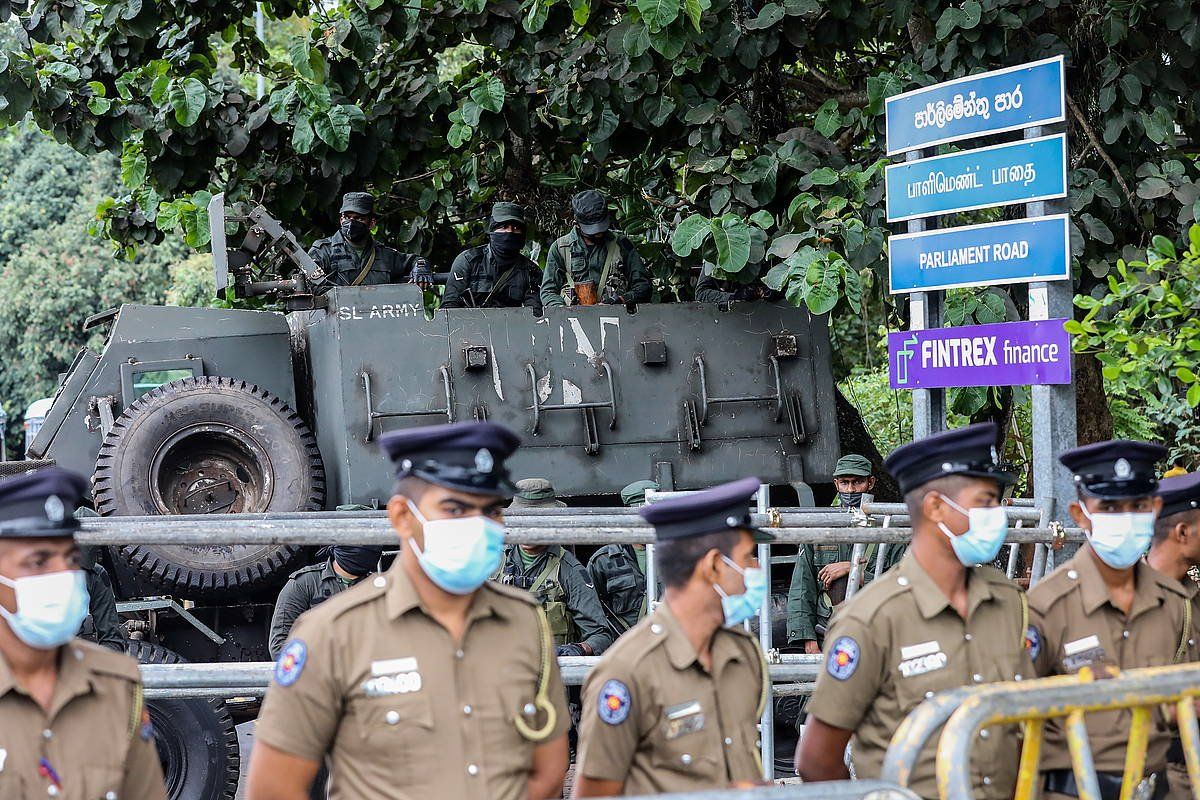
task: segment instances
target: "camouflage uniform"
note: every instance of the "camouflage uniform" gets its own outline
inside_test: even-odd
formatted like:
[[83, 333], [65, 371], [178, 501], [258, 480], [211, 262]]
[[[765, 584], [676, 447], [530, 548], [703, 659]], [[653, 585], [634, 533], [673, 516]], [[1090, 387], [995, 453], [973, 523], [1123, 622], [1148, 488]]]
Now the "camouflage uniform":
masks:
[[518, 545], [506, 546], [505, 563], [498, 578], [502, 583], [529, 591], [543, 607], [549, 620], [555, 645], [587, 645], [595, 656], [603, 653], [613, 641], [606, 622], [606, 618], [587, 572], [574, 555], [557, 545], [550, 546], [538, 554], [530, 566], [525, 566]]
[[[606, 298], [619, 297], [623, 303], [642, 303], [651, 300], [651, 288], [644, 263], [631, 241], [618, 231], [610, 230], [606, 201], [599, 192], [589, 190], [577, 194], [571, 201], [577, 224], [571, 232], [559, 238], [549, 249], [541, 290], [541, 301], [545, 307], [566, 305], [562, 292], [565, 285], [588, 281], [595, 282], [598, 301], [604, 302]], [[598, 236], [606, 233], [605, 240], [588, 245], [581, 235]]]

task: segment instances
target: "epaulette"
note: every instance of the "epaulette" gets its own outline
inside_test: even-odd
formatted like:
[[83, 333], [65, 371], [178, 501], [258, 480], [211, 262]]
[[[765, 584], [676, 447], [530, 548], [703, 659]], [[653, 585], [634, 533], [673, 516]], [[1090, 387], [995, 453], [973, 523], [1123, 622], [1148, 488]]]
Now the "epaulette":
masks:
[[303, 574], [315, 571], [323, 570], [325, 566], [325, 562], [319, 562], [319, 563], [307, 565], [296, 570], [289, 575], [289, 580], [294, 579]]
[[322, 618], [327, 617], [331, 620], [336, 618], [356, 607], [361, 606], [383, 597], [388, 589], [386, 581], [381, 585], [376, 585], [375, 580], [371, 579], [362, 581], [330, 597], [304, 613], [304, 618]]
[[137, 682], [141, 680], [138, 663], [134, 658], [86, 640], [75, 638], [66, 647], [79, 655], [73, 657], [81, 657], [86, 667], [90, 671], [118, 677]]
[[892, 569], [863, 588], [852, 598], [836, 610], [835, 615], [856, 619], [869, 624], [880, 610], [886, 607], [892, 599], [911, 591], [911, 585], [907, 583], [901, 584], [898, 580], [900, 570]]
[[1069, 562], [1058, 567], [1045, 577], [1029, 590], [1028, 595], [1030, 607], [1039, 613], [1046, 614], [1052, 606], [1080, 586], [1079, 575]]

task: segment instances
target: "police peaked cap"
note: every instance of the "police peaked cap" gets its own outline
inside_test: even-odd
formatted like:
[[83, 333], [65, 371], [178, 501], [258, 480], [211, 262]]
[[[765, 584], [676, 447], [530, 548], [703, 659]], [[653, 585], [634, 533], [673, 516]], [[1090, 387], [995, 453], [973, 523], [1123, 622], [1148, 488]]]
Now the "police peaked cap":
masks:
[[1160, 519], [1175, 514], [1200, 509], [1200, 473], [1189, 473], [1165, 479], [1158, 481], [1157, 493], [1163, 500], [1163, 506], [1159, 515]]
[[884, 461], [884, 466], [899, 484], [901, 492], [905, 494], [933, 480], [954, 475], [962, 475], [995, 480], [1002, 485], [1012, 483], [1016, 476], [999, 463], [995, 445], [999, 431], [995, 424], [988, 422], [942, 432], [901, 446], [892, 452]]
[[431, 483], [463, 492], [509, 498], [516, 492], [504, 462], [520, 445], [520, 438], [504, 426], [487, 422], [463, 422], [413, 428], [388, 433], [381, 437], [380, 446], [396, 467], [396, 478], [414, 476]]
[[37, 538], [71, 536], [81, 526], [74, 515], [87, 491], [88, 482], [79, 475], [57, 467], [50, 467], [25, 473], [0, 481], [0, 538]]
[[735, 481], [719, 485], [697, 493], [665, 500], [641, 507], [638, 512], [646, 521], [655, 527], [656, 537], [660, 542], [734, 530], [746, 530], [754, 536], [755, 541], [764, 542], [773, 541], [775, 537], [753, 526], [749, 509], [751, 499], [761, 487], [761, 481], [756, 477], [748, 477]]
[[365, 215], [374, 215], [375, 198], [369, 193], [363, 192], [348, 192], [343, 195], [342, 201], [339, 213], [344, 213], [348, 211]]
[[1078, 489], [1084, 494], [1109, 499], [1130, 499], [1154, 494], [1158, 484], [1154, 464], [1167, 456], [1167, 449], [1159, 445], [1140, 441], [1117, 440], [1097, 443], [1070, 450], [1060, 456], [1060, 462], [1071, 471]]

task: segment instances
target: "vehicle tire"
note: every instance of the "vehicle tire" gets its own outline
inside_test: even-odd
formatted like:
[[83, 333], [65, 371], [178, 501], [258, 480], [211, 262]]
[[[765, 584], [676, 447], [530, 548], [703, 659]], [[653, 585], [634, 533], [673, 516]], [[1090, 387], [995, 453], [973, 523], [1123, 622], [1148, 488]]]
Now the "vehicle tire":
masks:
[[[240, 771], [240, 754], [237, 734], [233, 720], [222, 702], [210, 699], [195, 698], [175, 700], [146, 700], [146, 706], [154, 729], [155, 741], [163, 769], [168, 799], [173, 800], [233, 800], [237, 790]], [[178, 655], [163, 646], [142, 641], [128, 641], [127, 652], [143, 664], [164, 664], [185, 663]]]
[[[319, 511], [325, 506], [325, 473], [315, 438], [298, 415], [273, 393], [245, 381], [222, 377], [201, 377], [172, 382], [151, 390], [128, 407], [116, 420], [101, 445], [93, 478], [93, 497], [97, 511], [104, 516]], [[140, 545], [119, 547], [119, 555], [153, 585], [187, 596], [220, 597], [284, 580], [302, 555], [300, 547], [283, 545]]]

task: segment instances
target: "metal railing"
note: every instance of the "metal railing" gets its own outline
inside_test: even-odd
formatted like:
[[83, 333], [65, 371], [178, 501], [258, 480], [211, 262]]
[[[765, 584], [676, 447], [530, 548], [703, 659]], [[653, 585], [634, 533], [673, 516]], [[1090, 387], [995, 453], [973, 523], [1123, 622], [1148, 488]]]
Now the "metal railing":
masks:
[[1129, 800], [1142, 779], [1154, 708], [1168, 703], [1174, 706], [1194, 797], [1200, 798], [1200, 735], [1195, 708], [1196, 698], [1200, 697], [1200, 664], [1181, 665], [1128, 670], [1111, 679], [1096, 680], [1088, 667], [1073, 675], [950, 690], [928, 699], [911, 712], [892, 736], [881, 773], [882, 780], [907, 786], [921, 753], [937, 735], [936, 765], [939, 794], [943, 800], [969, 800], [973, 797], [970, 754], [981, 730], [994, 725], [1021, 724], [1023, 736], [1015, 800], [1028, 800], [1038, 794], [1037, 778], [1045, 721], [1062, 719], [1080, 800], [1100, 800], [1100, 788], [1085, 725], [1086, 713], [1131, 708], [1132, 714], [1120, 800]]
[[644, 800], [670, 798], [677, 800], [859, 800], [920, 800], [916, 794], [895, 784], [877, 780], [827, 782], [812, 784], [796, 784], [766, 788], [742, 789], [717, 789], [692, 792], [632, 796], [628, 800]]

